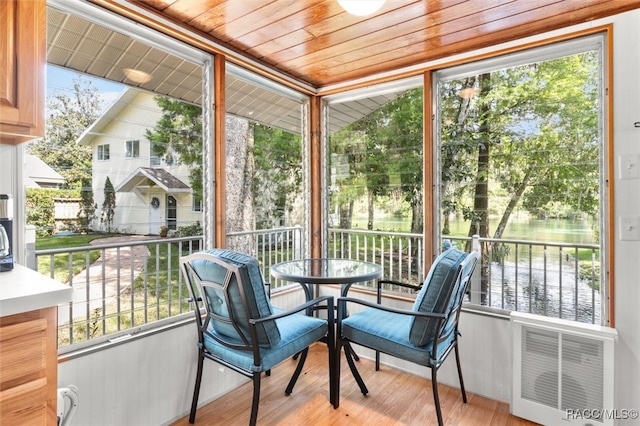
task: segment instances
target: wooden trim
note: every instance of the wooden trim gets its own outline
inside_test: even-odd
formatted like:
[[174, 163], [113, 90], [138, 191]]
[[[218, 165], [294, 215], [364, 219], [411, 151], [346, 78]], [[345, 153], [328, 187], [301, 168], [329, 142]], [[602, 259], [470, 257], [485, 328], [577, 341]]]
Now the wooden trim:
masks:
[[225, 86], [226, 72], [226, 58], [222, 55], [216, 55], [214, 58], [214, 106], [213, 110], [214, 116], [214, 155], [215, 173], [214, 178], [215, 210], [214, 214], [215, 222], [215, 236], [214, 243], [215, 247], [223, 248], [226, 247], [226, 157], [226, 128], [225, 124], [226, 108], [226, 93]]
[[309, 151], [310, 199], [310, 241], [311, 257], [318, 258], [323, 256], [323, 232], [325, 224], [322, 223], [323, 194], [322, 175], [322, 166], [323, 162], [322, 153], [322, 129], [321, 125], [322, 107], [321, 97], [315, 96], [310, 97], [310, 108], [309, 127], [310, 131], [309, 140], [310, 147]]
[[434, 117], [433, 106], [432, 75], [431, 71], [424, 72], [423, 95], [423, 130], [424, 134], [423, 151], [423, 195], [424, 199], [423, 203], [424, 215], [423, 228], [424, 254], [423, 264], [426, 272], [434, 259], [434, 215], [436, 211], [434, 204], [434, 153], [433, 118]]
[[606, 81], [607, 87], [607, 95], [606, 104], [608, 151], [607, 161], [608, 173], [607, 179], [608, 185], [608, 204], [607, 209], [609, 229], [607, 242], [608, 246], [607, 267], [608, 274], [604, 277], [607, 285], [608, 307], [608, 326], [615, 327], [615, 243], [615, 209], [614, 184], [615, 180], [614, 167], [614, 116], [613, 87], [614, 83], [613, 74], [613, 25], [611, 24], [601, 28], [606, 34], [607, 46], [606, 65], [607, 77]]

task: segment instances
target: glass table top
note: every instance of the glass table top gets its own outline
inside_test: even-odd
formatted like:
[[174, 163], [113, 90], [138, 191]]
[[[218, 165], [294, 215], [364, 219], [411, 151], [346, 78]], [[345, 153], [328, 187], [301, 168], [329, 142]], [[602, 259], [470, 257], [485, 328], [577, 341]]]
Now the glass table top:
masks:
[[338, 284], [362, 282], [378, 278], [382, 275], [382, 270], [381, 266], [373, 263], [359, 260], [324, 258], [317, 258], [315, 259], [305, 259], [282, 262], [271, 266], [270, 273], [273, 277], [289, 281], [312, 284]]

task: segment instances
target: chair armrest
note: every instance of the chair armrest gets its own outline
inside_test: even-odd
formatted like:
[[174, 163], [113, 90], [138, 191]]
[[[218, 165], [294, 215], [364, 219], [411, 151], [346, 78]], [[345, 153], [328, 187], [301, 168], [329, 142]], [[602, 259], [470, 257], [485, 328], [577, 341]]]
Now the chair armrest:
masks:
[[324, 301], [328, 302], [327, 303], [327, 310], [329, 318], [327, 319], [333, 322], [334, 300], [333, 296], [326, 295], [328, 296], [321, 296], [313, 299], [301, 305], [295, 307], [286, 311], [275, 314], [265, 317], [253, 319], [249, 319], [248, 322], [255, 325], [266, 321], [271, 321], [291, 315], [296, 314], [300, 312], [313, 307], [319, 304]]
[[398, 281], [394, 280], [378, 280], [378, 288], [381, 288], [382, 283], [383, 284], [389, 284], [398, 286], [412, 289], [416, 291], [417, 291], [421, 290], [422, 286], [420, 285], [416, 285]]

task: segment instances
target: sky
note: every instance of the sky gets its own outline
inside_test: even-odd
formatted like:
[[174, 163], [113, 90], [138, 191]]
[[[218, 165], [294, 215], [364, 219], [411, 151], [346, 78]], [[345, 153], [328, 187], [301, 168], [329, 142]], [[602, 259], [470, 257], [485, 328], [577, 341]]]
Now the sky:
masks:
[[88, 80], [92, 82], [92, 86], [97, 87], [99, 95], [103, 101], [102, 103], [104, 107], [109, 106], [119, 95], [125, 86], [124, 85], [93, 77], [73, 71], [49, 65], [46, 66], [47, 75], [47, 96], [55, 93], [66, 92], [71, 93], [73, 82], [80, 74], [83, 80]]

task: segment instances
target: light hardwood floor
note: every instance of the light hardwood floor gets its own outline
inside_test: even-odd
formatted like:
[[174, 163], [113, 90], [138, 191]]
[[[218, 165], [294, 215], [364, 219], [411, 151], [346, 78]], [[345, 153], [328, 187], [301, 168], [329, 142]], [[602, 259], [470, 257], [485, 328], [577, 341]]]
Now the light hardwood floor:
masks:
[[[312, 346], [303, 371], [291, 395], [286, 397], [284, 390], [295, 366], [296, 361], [287, 361], [275, 368], [270, 377], [263, 376], [260, 404], [258, 414], [258, 425], [386, 425], [437, 425], [437, 421], [430, 381], [384, 366], [376, 372], [372, 361], [364, 359], [357, 364], [370, 393], [365, 397], [360, 392], [343, 357], [341, 365], [341, 396], [339, 408], [334, 410], [329, 402], [326, 346], [317, 344]], [[509, 414], [508, 404], [481, 397], [467, 392], [468, 403], [464, 405], [459, 389], [439, 384], [439, 391], [444, 423], [448, 426], [532, 426], [536, 424]], [[219, 425], [248, 425], [253, 385], [249, 382], [230, 393], [198, 409], [195, 422], [196, 426]], [[188, 416], [176, 422], [171, 426], [188, 426]], [[205, 360], [205, 368], [215, 367], [215, 363]]]

